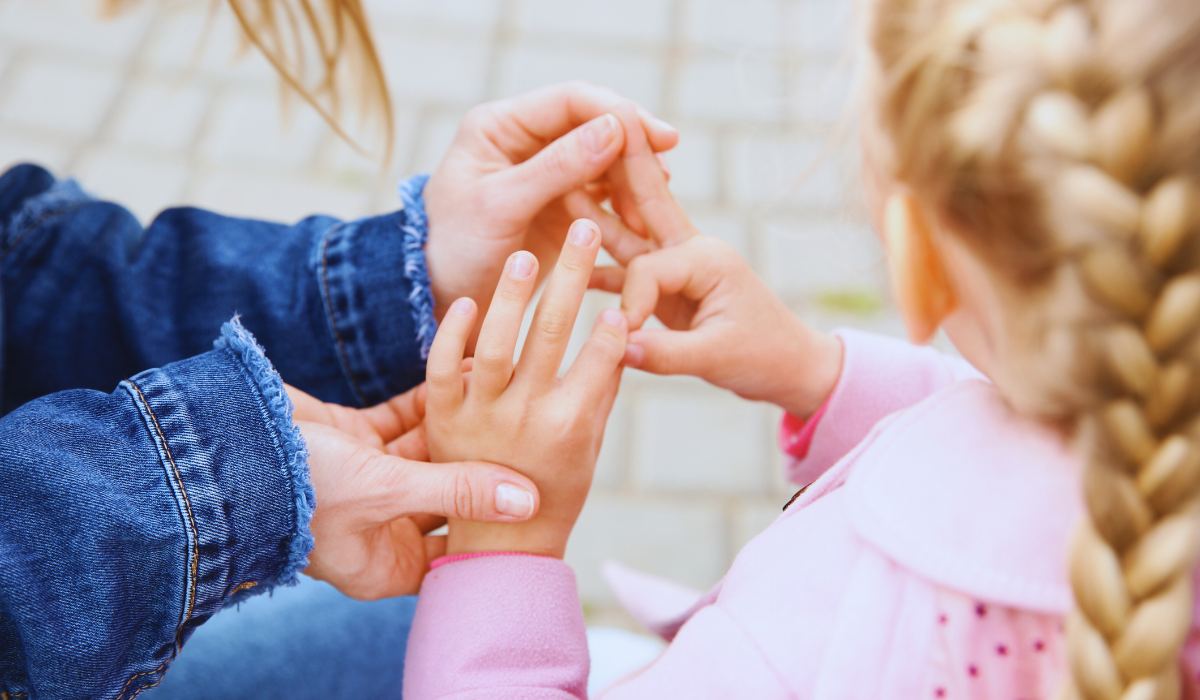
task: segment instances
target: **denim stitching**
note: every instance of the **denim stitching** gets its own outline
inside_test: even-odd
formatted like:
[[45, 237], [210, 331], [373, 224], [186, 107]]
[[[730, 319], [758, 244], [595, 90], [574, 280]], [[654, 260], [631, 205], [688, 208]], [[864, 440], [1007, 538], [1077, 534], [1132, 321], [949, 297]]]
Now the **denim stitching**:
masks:
[[130, 379], [125, 381], [136, 390], [147, 412], [162, 443], [164, 451], [176, 476], [183, 498], [195, 546], [190, 567], [191, 578], [189, 599], [186, 612], [177, 629], [175, 634], [177, 648], [184, 624], [189, 620], [194, 608], [198, 578], [199, 536], [194, 516], [190, 505], [190, 501], [180, 472], [174, 460], [165, 436], [146, 397], [138, 385]]
[[343, 364], [359, 402], [365, 404], [366, 400], [356, 378], [352, 367], [347, 355], [344, 342], [341, 336], [328, 281], [328, 271], [327, 252], [329, 240], [334, 233], [342, 228], [342, 223], [333, 227], [323, 238], [321, 252], [322, 281], [327, 309], [330, 319], [331, 325]]
[[[167, 665], [168, 661], [165, 661], [153, 670], [148, 672], [139, 673], [132, 676], [130, 678], [117, 696], [118, 700], [123, 697], [132, 682], [137, 678], [159, 672]], [[134, 691], [133, 695], [130, 696], [131, 699], [145, 689], [161, 682], [161, 678], [153, 684], [141, 687]]]
[[[311, 520], [315, 498], [306, 459], [307, 453], [305, 442], [293, 418], [293, 409], [282, 380], [251, 333], [235, 318], [223, 325], [221, 334], [214, 342], [214, 348], [226, 350], [237, 359], [237, 369], [251, 390], [264, 424], [270, 428], [271, 441], [282, 468], [282, 478], [291, 485], [292, 497], [289, 508], [297, 529], [290, 539], [287, 561], [281, 573], [265, 583], [272, 587], [280, 585], [296, 585], [298, 572], [308, 566], [307, 558], [313, 547]], [[232, 601], [240, 602], [235, 591], [229, 595], [226, 605]]]
[[59, 209], [50, 210], [44, 213], [37, 219], [28, 225], [17, 234], [10, 243], [3, 248], [2, 252], [6, 255], [14, 250], [17, 246], [31, 232], [39, 227], [47, 220], [56, 217], [83, 206], [87, 202], [78, 202]]

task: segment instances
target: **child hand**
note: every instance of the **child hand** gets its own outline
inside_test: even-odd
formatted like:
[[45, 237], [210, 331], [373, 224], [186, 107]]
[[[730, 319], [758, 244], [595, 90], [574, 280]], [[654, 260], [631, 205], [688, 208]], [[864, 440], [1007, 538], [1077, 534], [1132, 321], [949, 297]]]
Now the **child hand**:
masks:
[[590, 220], [574, 222], [539, 305], [517, 366], [512, 361], [526, 306], [536, 286], [538, 261], [524, 250], [510, 255], [478, 337], [473, 367], [466, 381], [460, 365], [478, 310], [471, 298], [460, 298], [448, 310], [435, 338], [428, 361], [427, 436], [434, 461], [496, 460], [526, 475], [538, 485], [542, 504], [535, 517], [523, 524], [493, 525], [450, 520], [447, 552], [520, 551], [560, 557], [589, 490], [606, 420], [617, 392], [627, 332], [625, 317], [616, 309], [603, 312], [592, 335], [565, 376], [557, 376], [600, 244], [599, 231]]
[[[445, 553], [445, 538], [426, 534], [446, 522], [446, 516], [517, 523], [536, 509], [537, 489], [527, 478], [496, 464], [429, 464], [424, 427], [425, 389], [423, 385], [372, 408], [354, 409], [322, 402], [290, 386], [286, 388], [294, 407], [293, 416], [304, 438], [309, 453], [308, 464], [317, 502], [310, 525], [315, 541], [305, 573], [330, 583], [350, 597], [366, 600], [416, 593], [427, 570], [429, 561]], [[530, 506], [515, 515], [503, 512], [499, 488], [520, 491]]]
[[668, 330], [634, 330], [629, 337], [625, 365], [658, 374], [686, 374], [696, 376], [748, 399], [768, 401], [799, 417], [807, 417], [821, 405], [832, 390], [841, 372], [842, 350], [840, 342], [809, 327], [797, 318], [729, 245], [712, 237], [696, 236], [676, 245], [633, 258], [625, 270], [598, 271], [592, 285], [622, 294], [622, 305], [631, 328], [638, 329], [651, 314], [657, 315]]

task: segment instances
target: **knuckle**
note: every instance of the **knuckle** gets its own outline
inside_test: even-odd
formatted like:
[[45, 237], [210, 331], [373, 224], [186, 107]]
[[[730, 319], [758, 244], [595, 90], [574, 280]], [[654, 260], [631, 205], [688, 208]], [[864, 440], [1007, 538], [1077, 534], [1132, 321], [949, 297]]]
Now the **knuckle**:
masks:
[[497, 291], [497, 297], [504, 302], [523, 306], [525, 301], [525, 291], [514, 285], [506, 284], [501, 284]]
[[578, 254], [573, 251], [569, 251], [561, 256], [559, 260], [560, 267], [567, 271], [574, 273], [590, 269], [589, 261], [583, 256]]
[[445, 509], [447, 513], [453, 513], [457, 519], [473, 520], [477, 515], [477, 499], [473, 482], [466, 473], [459, 472], [450, 482], [449, 488], [450, 492], [445, 497]]
[[456, 370], [452, 371], [447, 367], [434, 364], [427, 365], [427, 381], [431, 383], [440, 384], [447, 383], [457, 380], [461, 375], [461, 371]]
[[474, 359], [475, 366], [483, 370], [498, 370], [504, 368], [511, 361], [511, 357], [498, 348], [490, 347], [477, 349]]
[[571, 139], [566, 142], [561, 142], [544, 150], [540, 159], [540, 168], [550, 177], [562, 177], [574, 171], [574, 164], [581, 161], [584, 157], [578, 143], [577, 139]]
[[539, 315], [537, 323], [538, 330], [544, 335], [557, 337], [563, 335], [568, 332], [571, 326], [571, 319], [568, 314], [556, 309], [548, 309]]
[[500, 101], [493, 101], [474, 106], [466, 112], [460, 123], [460, 129], [472, 130], [478, 128], [491, 119], [494, 113], [499, 106]]

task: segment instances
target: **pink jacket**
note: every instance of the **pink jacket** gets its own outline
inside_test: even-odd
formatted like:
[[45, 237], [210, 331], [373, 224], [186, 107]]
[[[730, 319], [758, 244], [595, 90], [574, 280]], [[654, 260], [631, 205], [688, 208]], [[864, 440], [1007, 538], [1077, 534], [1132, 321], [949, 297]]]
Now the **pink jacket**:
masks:
[[[1062, 620], [1072, 601], [1064, 566], [1067, 541], [1081, 510], [1077, 464], [1056, 435], [1011, 413], [990, 384], [965, 362], [891, 339], [843, 330], [845, 360], [842, 376], [811, 433], [806, 454], [789, 466], [789, 476], [800, 483], [816, 480], [777, 520], [741, 551], [723, 581], [674, 621], [654, 612], [651, 597], [630, 600], [633, 612], [673, 642], [655, 663], [604, 693], [605, 700], [667, 698], [978, 699], [1013, 700], [1051, 697], [1065, 671]], [[589, 666], [583, 617], [572, 570], [558, 559], [497, 555], [452, 562], [431, 571], [423, 584], [408, 647], [404, 691], [405, 699], [584, 699]], [[1185, 657], [1200, 669], [1200, 638], [1193, 632]], [[670, 588], [658, 588], [659, 598], [671, 598]]]

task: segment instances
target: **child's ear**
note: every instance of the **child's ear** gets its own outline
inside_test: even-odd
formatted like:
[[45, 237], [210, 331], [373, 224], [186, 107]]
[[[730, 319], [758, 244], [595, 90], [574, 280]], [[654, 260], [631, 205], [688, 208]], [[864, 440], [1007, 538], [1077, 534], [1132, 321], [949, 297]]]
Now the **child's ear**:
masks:
[[888, 264], [895, 298], [904, 320], [911, 340], [919, 345], [929, 341], [943, 322], [958, 306], [957, 296], [948, 276], [944, 260], [933, 239], [933, 231], [928, 219], [913, 196], [908, 193], [892, 194], [887, 201], [883, 221], [883, 236], [888, 254]]

